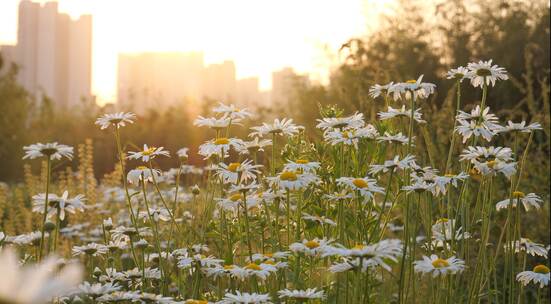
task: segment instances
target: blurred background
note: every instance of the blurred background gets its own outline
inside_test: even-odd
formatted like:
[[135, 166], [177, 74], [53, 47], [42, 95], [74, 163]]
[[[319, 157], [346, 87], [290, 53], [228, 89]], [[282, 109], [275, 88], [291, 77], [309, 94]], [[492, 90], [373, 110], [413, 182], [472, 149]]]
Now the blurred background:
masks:
[[[86, 161], [97, 179], [114, 170], [115, 158], [113, 136], [107, 131], [100, 131], [94, 122], [99, 114], [117, 111], [132, 111], [138, 114], [138, 123], [124, 129], [124, 136], [130, 145], [150, 144], [165, 147], [173, 152], [184, 146], [191, 147], [191, 164], [201, 164], [202, 160], [194, 155], [199, 144], [214, 134], [192, 126], [197, 115], [209, 115], [210, 108], [219, 102], [232, 103], [256, 113], [251, 125], [277, 117], [289, 117], [307, 128], [309, 137], [319, 136], [313, 128], [321, 106], [337, 105], [348, 113], [361, 110], [372, 122], [383, 105], [367, 96], [372, 84], [413, 79], [424, 73], [424, 81], [437, 84], [437, 93], [422, 105], [422, 112], [429, 124], [423, 135], [432, 139], [434, 153], [446, 153], [454, 108], [454, 82], [444, 78], [446, 70], [474, 61], [491, 59], [509, 72], [510, 81], [501, 81], [489, 91], [489, 106], [504, 122], [508, 119], [540, 122], [545, 129], [534, 137], [534, 163], [528, 172], [535, 183], [549, 183], [549, 113], [550, 35], [549, 0], [517, 1], [451, 0], [447, 1], [354, 0], [338, 1], [213, 1], [102, 1], [68, 0], [52, 1], [4, 0], [0, 2], [0, 180], [11, 184], [24, 179], [22, 145], [52, 141], [92, 150]], [[480, 98], [480, 92], [465, 85], [462, 100], [466, 109]], [[242, 136], [246, 136], [248, 128], [241, 128]], [[160, 165], [170, 167], [170, 160]]]

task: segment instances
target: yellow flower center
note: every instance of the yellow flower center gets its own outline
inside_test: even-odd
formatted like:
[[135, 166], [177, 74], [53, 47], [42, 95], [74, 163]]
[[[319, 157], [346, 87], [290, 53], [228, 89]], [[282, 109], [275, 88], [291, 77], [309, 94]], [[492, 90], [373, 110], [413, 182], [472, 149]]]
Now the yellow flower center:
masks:
[[297, 179], [297, 174], [291, 171], [285, 171], [280, 174], [280, 180], [289, 181], [296, 181]]
[[229, 139], [224, 137], [223, 138], [219, 138], [214, 141], [214, 144], [217, 145], [225, 145], [229, 144]]
[[271, 258], [273, 257], [273, 254], [271, 253], [267, 253], [263, 255], [266, 257]]
[[362, 244], [358, 244], [353, 247], [351, 248], [354, 250], [361, 250], [366, 246]]
[[470, 177], [476, 180], [477, 181], [479, 181], [481, 177], [481, 174], [479, 170], [475, 168], [472, 168], [469, 172]]
[[147, 167], [145, 166], [139, 166], [135, 169], [142, 170], [147, 170]]
[[409, 79], [411, 80], [407, 80], [406, 83], [411, 84], [417, 83], [417, 80], [413, 79]]
[[513, 197], [518, 199], [519, 198], [524, 198], [525, 196], [525, 194], [523, 192], [519, 191], [514, 191], [513, 193]]
[[433, 267], [438, 268], [448, 267], [449, 265], [448, 261], [445, 260], [440, 258], [438, 258], [432, 262]]
[[230, 163], [228, 166], [228, 170], [232, 172], [236, 172], [239, 167], [240, 167], [240, 163], [238, 162], [234, 162], [236, 163]]
[[367, 182], [363, 179], [358, 178], [356, 179], [355, 179], [351, 182], [358, 188], [367, 188], [368, 186]]
[[151, 147], [148, 149], [143, 151], [142, 154], [146, 156], [150, 156], [151, 155], [155, 152], [157, 148], [155, 147]]
[[355, 134], [354, 131], [343, 131], [342, 134], [343, 137], [349, 139], [353, 137], [354, 137]]
[[224, 268], [226, 270], [231, 270], [235, 268], [235, 265], [224, 265], [223, 269]]
[[237, 194], [233, 194], [232, 197], [231, 195], [229, 199], [234, 202], [242, 199], [242, 195], [238, 193], [235, 193]]
[[188, 300], [184, 303], [189, 304], [208, 304], [208, 301], [204, 300]]
[[453, 177], [456, 176], [452, 173], [447, 173], [446, 172], [445, 177]]
[[295, 163], [300, 164], [307, 164], [309, 161], [306, 159], [299, 159], [295, 161], [297, 162]]
[[58, 150], [55, 148], [44, 148], [40, 150], [41, 153], [48, 156], [55, 154]]
[[479, 76], [486, 77], [491, 75], [491, 71], [489, 69], [481, 68], [476, 71], [477, 76]]
[[251, 263], [247, 265], [244, 268], [246, 269], [258, 271], [262, 270], [262, 269], [258, 264], [254, 263]]
[[273, 265], [275, 265], [275, 262], [270, 260], [268, 260], [264, 262], [264, 264]]
[[441, 218], [436, 221], [437, 225], [439, 223], [445, 223], [449, 222], [449, 219], [447, 218]]
[[487, 162], [488, 167], [493, 169], [497, 163], [497, 161], [493, 160]]
[[113, 124], [117, 124], [121, 122], [123, 120], [120, 118], [113, 118], [109, 119], [109, 122]]
[[550, 269], [546, 266], [541, 264], [534, 267], [533, 272], [537, 273], [546, 274], [550, 272]]
[[320, 246], [319, 242], [318, 242], [314, 240], [310, 240], [305, 243], [305, 246], [309, 248], [309, 249], [313, 249], [318, 247]]

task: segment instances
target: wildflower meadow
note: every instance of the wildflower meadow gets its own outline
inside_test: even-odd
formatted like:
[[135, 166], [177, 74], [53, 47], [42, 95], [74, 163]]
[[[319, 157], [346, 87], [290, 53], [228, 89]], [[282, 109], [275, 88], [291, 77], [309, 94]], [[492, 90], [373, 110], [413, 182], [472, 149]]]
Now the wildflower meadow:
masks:
[[[99, 180], [94, 177], [92, 141], [73, 147], [57, 142], [41, 142], [22, 147], [25, 161], [36, 166], [25, 166], [25, 193], [5, 185], [0, 188], [0, 212], [10, 212], [9, 230], [0, 232], [0, 304], [75, 303], [545, 303], [549, 302], [549, 239], [531, 239], [537, 219], [548, 222], [549, 205], [546, 186], [526, 179], [536, 135], [544, 130], [537, 121], [504, 121], [496, 114], [501, 110], [488, 107], [489, 91], [498, 89], [497, 83], [510, 81], [506, 68], [491, 60], [467, 63], [441, 76], [454, 84], [454, 111], [448, 118], [454, 126], [440, 135], [450, 138], [446, 153], [434, 153], [425, 131], [434, 123], [424, 117], [421, 107], [439, 88], [422, 78], [372, 86], [367, 94], [386, 109], [369, 120], [362, 112], [346, 113], [337, 106], [321, 106], [313, 131], [295, 123], [292, 117], [282, 117], [249, 127], [254, 112], [223, 102], [211, 109], [211, 116], [195, 118], [194, 127], [209, 133], [210, 139], [196, 147], [184, 147], [174, 152], [147, 142], [128, 143], [124, 131], [140, 124], [140, 117], [127, 111], [99, 116], [94, 124], [112, 137], [116, 152], [112, 157], [112, 171]], [[467, 110], [461, 100], [465, 91], [479, 96], [479, 101]], [[20, 204], [6, 211], [7, 200], [22, 201], [26, 194], [32, 199], [30, 209]], [[203, 167], [188, 163], [192, 154], [204, 160]], [[237, 136], [237, 130], [248, 132], [248, 136]]]

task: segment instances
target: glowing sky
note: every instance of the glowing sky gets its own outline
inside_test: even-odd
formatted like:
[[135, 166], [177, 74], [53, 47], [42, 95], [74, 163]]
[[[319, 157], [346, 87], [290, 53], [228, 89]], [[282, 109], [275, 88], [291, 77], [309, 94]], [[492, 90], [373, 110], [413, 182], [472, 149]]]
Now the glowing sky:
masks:
[[[227, 59], [235, 60], [238, 78], [259, 76], [261, 89], [270, 88], [271, 72], [289, 65], [299, 72], [309, 73], [314, 81], [325, 82], [330, 69], [338, 60], [336, 53], [341, 44], [349, 38], [362, 35], [373, 25], [379, 12], [388, 9], [391, 0], [232, 0], [203, 0], [199, 1], [175, 0], [59, 0], [59, 10], [74, 17], [86, 13], [93, 14], [93, 93], [97, 95], [99, 103], [113, 101], [116, 93], [117, 54], [121, 52], [166, 51], [204, 51], [206, 64], [220, 62]], [[18, 0], [1, 0], [0, 5], [0, 44], [12, 44], [16, 42]]]

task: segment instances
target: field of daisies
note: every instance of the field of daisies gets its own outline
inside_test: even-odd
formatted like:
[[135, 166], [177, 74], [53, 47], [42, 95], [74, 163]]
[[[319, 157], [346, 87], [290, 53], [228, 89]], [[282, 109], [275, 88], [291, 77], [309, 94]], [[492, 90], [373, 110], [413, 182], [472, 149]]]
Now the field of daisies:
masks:
[[[26, 218], [19, 214], [30, 213], [27, 225], [32, 230], [17, 234], [0, 232], [0, 304], [83, 303], [539, 303], [549, 302], [549, 239], [527, 239], [533, 224], [525, 221], [529, 213], [549, 212], [549, 202], [539, 194], [523, 191], [532, 182], [526, 179], [526, 163], [530, 161], [534, 135], [542, 129], [538, 122], [501, 121], [487, 105], [487, 95], [497, 82], [508, 81], [507, 70], [489, 61], [474, 62], [449, 71], [445, 77], [456, 84], [454, 128], [447, 131], [451, 143], [445, 155], [431, 155], [430, 149], [419, 149], [424, 138], [419, 126], [431, 124], [423, 119], [421, 105], [438, 88], [419, 79], [373, 86], [368, 94], [388, 110], [378, 113], [376, 121], [367, 121], [362, 113], [344, 113], [337, 107], [321, 108], [316, 130], [306, 130], [289, 118], [276, 119], [251, 128], [247, 138], [236, 138], [234, 134], [254, 113], [222, 103], [212, 109], [212, 117], [198, 117], [193, 123], [212, 138], [198, 147], [170, 151], [144, 143], [138, 148], [125, 142], [125, 127], [141, 122], [133, 113], [112, 113], [97, 118], [97, 127], [112, 134], [118, 152], [113, 157], [113, 171], [98, 184], [89, 165], [90, 142], [75, 148], [55, 142], [31, 144], [22, 148], [28, 161], [41, 163], [42, 171], [36, 175], [26, 166], [26, 189], [32, 200], [32, 209], [14, 212], [14, 220]], [[467, 112], [462, 106], [461, 93], [471, 89], [480, 93], [480, 102]], [[79, 178], [98, 187], [77, 186], [71, 167], [74, 155], [79, 155]], [[205, 167], [193, 166], [187, 162], [192, 152], [204, 159]], [[2, 187], [0, 197], [23, 195]], [[160, 168], [159, 159], [170, 159], [174, 168]], [[318, 132], [320, 140], [312, 140], [311, 132]], [[545, 194], [547, 185], [535, 185]]]

